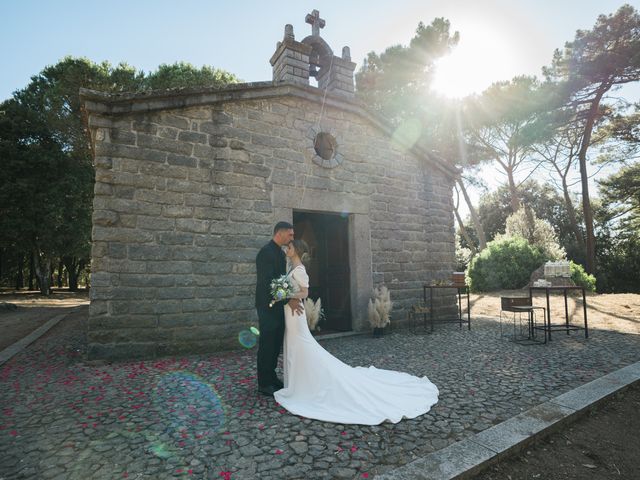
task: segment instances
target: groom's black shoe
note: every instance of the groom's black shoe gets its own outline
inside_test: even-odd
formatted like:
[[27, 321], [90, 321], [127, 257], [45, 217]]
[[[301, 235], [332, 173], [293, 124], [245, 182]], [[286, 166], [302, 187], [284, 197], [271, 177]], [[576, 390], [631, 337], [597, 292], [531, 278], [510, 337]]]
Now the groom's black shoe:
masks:
[[283, 382], [278, 379], [276, 379], [276, 380], [273, 384], [276, 389], [283, 389], [284, 387], [284, 386]]
[[279, 388], [273, 385], [269, 385], [267, 386], [259, 386], [258, 391], [260, 393], [267, 396], [273, 396], [273, 395]]

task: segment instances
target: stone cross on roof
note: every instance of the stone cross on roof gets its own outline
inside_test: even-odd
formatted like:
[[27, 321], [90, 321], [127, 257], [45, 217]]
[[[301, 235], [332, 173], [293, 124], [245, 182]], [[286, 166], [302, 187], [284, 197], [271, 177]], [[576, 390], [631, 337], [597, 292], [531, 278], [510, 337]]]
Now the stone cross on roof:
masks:
[[320, 29], [325, 27], [325, 20], [320, 18], [319, 11], [314, 9], [311, 14], [307, 14], [305, 18], [305, 22], [312, 25], [312, 36], [320, 36]]

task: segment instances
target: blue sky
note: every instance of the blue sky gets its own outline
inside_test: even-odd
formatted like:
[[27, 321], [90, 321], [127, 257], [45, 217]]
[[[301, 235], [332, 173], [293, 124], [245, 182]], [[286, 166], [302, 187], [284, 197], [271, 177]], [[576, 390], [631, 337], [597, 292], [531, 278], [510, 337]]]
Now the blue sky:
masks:
[[[86, 57], [96, 62], [107, 61], [113, 64], [124, 62], [144, 71], [155, 70], [159, 64], [186, 61], [198, 66], [209, 65], [230, 71], [245, 81], [271, 80], [270, 58], [283, 34], [285, 24], [292, 24], [298, 40], [310, 34], [310, 26], [304, 23], [305, 15], [317, 8], [327, 25], [320, 33], [338, 55], [345, 44], [351, 48], [352, 60], [360, 65], [368, 51], [380, 52], [392, 45], [409, 43], [420, 20], [429, 25], [435, 17], [446, 17], [461, 35], [458, 63], [454, 70], [461, 81], [472, 82], [464, 88], [482, 90], [493, 81], [506, 80], [521, 74], [539, 75], [542, 66], [550, 63], [554, 49], [573, 39], [576, 29], [591, 29], [599, 14], [611, 14], [626, 2], [615, 0], [318, 0], [245, 1], [197, 0], [112, 0], [105, 2], [70, 0], [0, 0], [0, 43], [0, 101], [10, 97], [12, 92], [27, 85], [31, 76], [68, 55]], [[491, 191], [504, 179], [491, 166], [480, 173]], [[622, 95], [633, 101], [640, 100], [640, 85], [622, 90]], [[640, 0], [628, 0], [629, 4], [640, 10]], [[474, 202], [480, 193], [472, 190]], [[444, 79], [445, 86], [454, 80]]]
[[[480, 56], [484, 62], [483, 76], [492, 80], [503, 80], [518, 74], [539, 74], [541, 66], [549, 63], [553, 50], [573, 38], [576, 29], [592, 27], [598, 14], [615, 12], [624, 2], [609, 0], [396, 0], [239, 1], [193, 0], [172, 1], [162, 0], [112, 0], [108, 2], [91, 2], [75, 0], [42, 1], [30, 0], [0, 2], [0, 17], [3, 25], [0, 31], [0, 100], [8, 98], [13, 91], [27, 85], [31, 76], [67, 55], [87, 57], [94, 61], [124, 62], [146, 71], [155, 69], [159, 64], [186, 61], [198, 66], [211, 65], [228, 70], [246, 81], [271, 80], [271, 68], [268, 62], [287, 22], [293, 24], [297, 39], [301, 39], [310, 33], [310, 26], [304, 23], [305, 14], [316, 8], [327, 23], [322, 35], [337, 53], [345, 44], [350, 46], [353, 59], [359, 66], [368, 51], [380, 52], [390, 45], [408, 42], [420, 20], [428, 24], [437, 16], [451, 20], [453, 30], [461, 31], [462, 44], [477, 46], [490, 39]], [[640, 9], [640, 0], [627, 2]], [[478, 72], [470, 72], [469, 77], [477, 77]]]

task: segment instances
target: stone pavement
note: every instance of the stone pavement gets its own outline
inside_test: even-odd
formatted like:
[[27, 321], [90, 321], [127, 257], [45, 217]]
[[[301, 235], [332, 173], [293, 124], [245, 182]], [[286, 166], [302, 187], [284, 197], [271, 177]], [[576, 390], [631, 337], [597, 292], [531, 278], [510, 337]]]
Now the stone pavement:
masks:
[[[433, 335], [414, 335], [407, 331], [396, 332], [377, 340], [364, 335], [322, 340], [324, 348], [351, 365], [368, 365], [428, 376], [440, 389], [440, 401], [428, 414], [393, 425], [363, 426], [333, 424], [296, 417], [255, 392], [255, 349], [242, 348], [226, 353], [98, 365], [87, 364], [84, 360], [87, 309], [83, 306], [0, 368], [0, 480], [30, 478], [39, 479], [192, 478], [196, 479], [373, 478], [468, 437], [603, 375], [640, 360], [640, 337], [593, 328], [587, 341], [581, 334], [556, 334], [551, 345], [523, 346], [499, 339], [498, 323], [488, 318], [475, 319], [471, 332], [452, 325], [437, 325]], [[241, 341], [251, 344], [246, 335]]]

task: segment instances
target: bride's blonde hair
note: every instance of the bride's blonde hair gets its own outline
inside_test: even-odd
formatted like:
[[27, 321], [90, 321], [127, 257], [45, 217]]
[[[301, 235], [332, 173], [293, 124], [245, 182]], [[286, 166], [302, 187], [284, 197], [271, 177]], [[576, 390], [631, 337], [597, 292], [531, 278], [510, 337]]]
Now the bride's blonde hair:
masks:
[[306, 264], [311, 258], [309, 251], [309, 247], [307, 243], [303, 240], [299, 239], [295, 239], [290, 242], [290, 246], [292, 246], [302, 262]]

